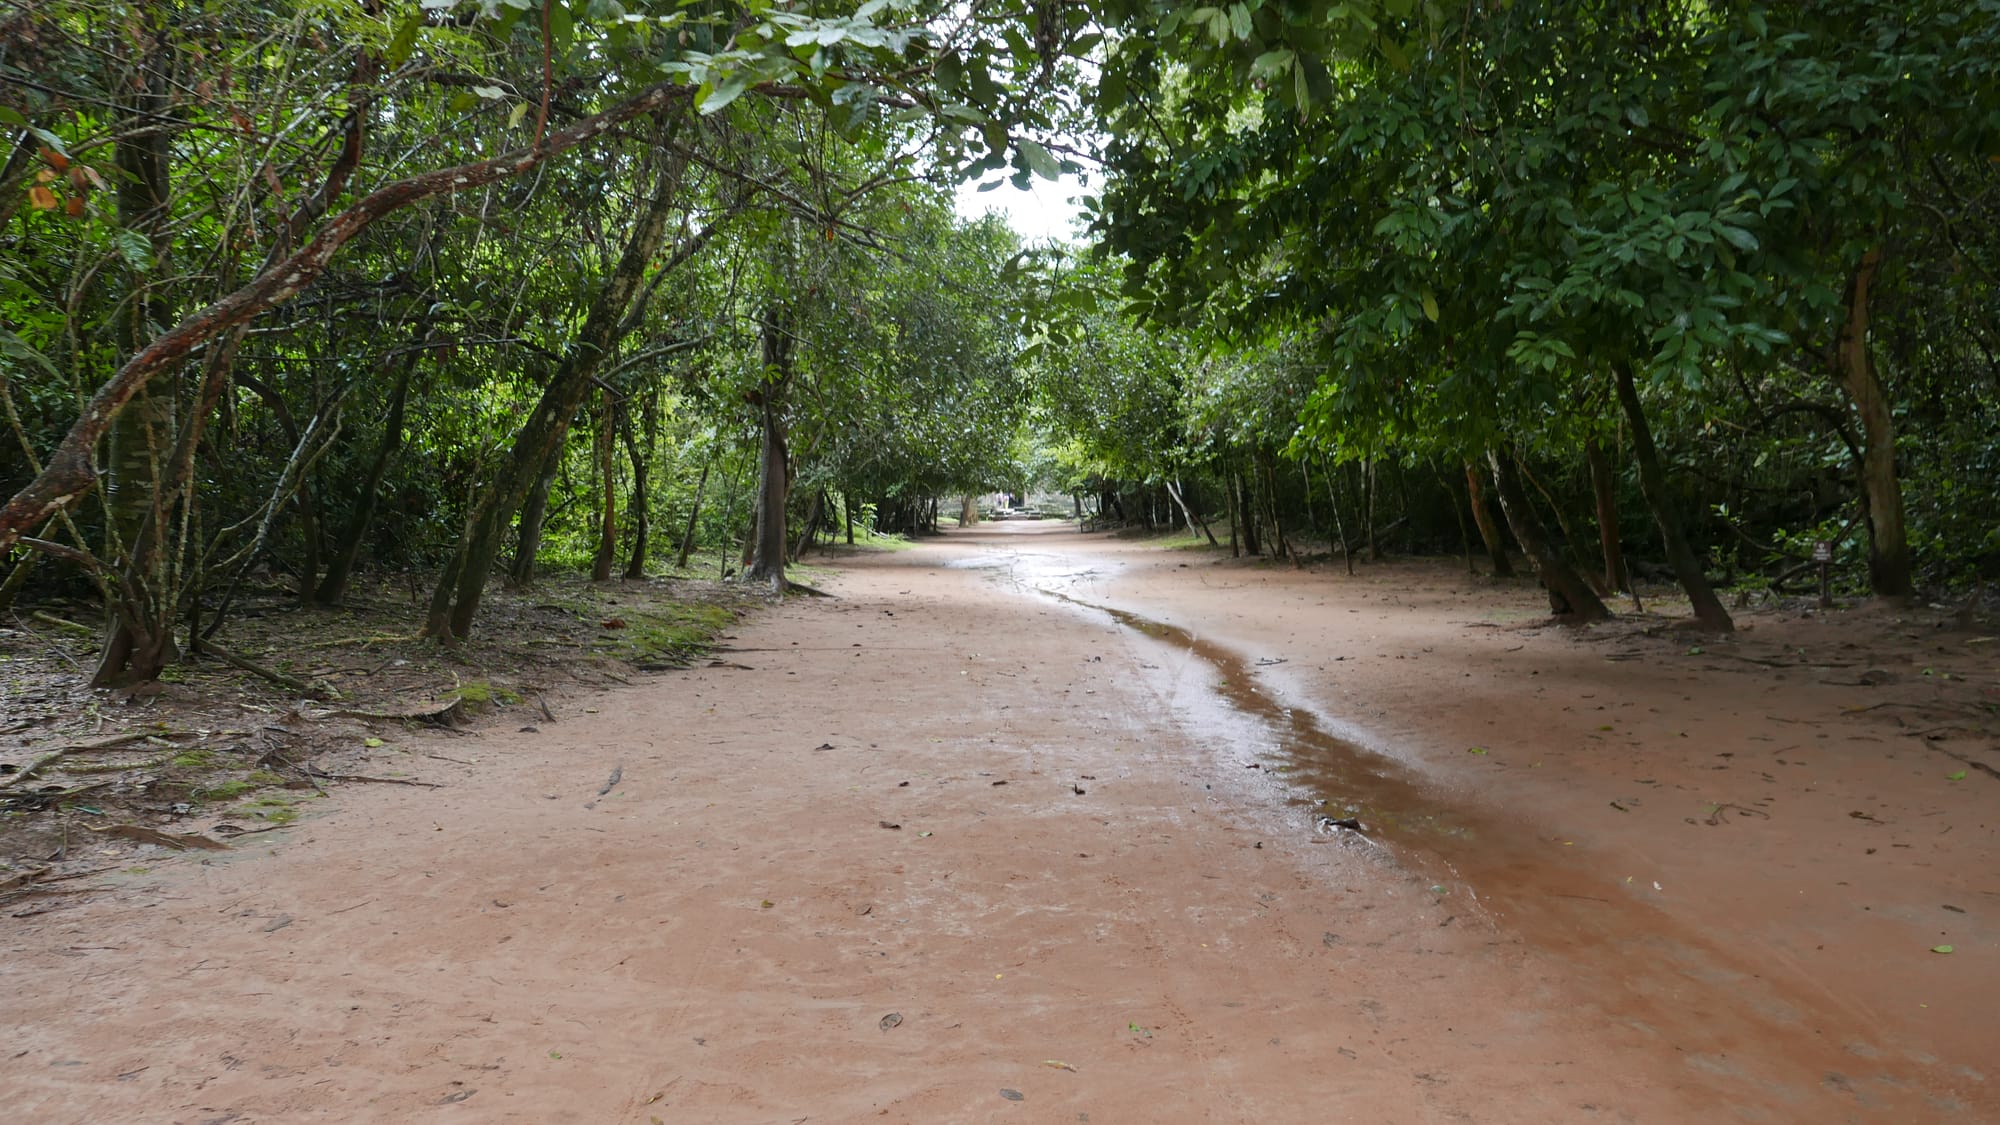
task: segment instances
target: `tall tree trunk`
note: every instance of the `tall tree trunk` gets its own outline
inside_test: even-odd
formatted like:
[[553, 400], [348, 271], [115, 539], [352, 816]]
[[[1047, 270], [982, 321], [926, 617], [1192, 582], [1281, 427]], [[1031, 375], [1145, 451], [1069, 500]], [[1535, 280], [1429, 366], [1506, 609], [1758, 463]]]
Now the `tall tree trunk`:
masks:
[[1469, 535], [1462, 506], [1458, 502], [1457, 493], [1443, 473], [1433, 466], [1436, 478], [1453, 512], [1460, 539], [1462, 558], [1467, 568], [1468, 576], [1477, 576], [1477, 571], [1472, 559]]
[[1366, 543], [1371, 561], [1382, 561], [1384, 557], [1378, 537], [1377, 520], [1377, 458], [1371, 456], [1363, 460], [1362, 467], [1365, 488], [1364, 501], [1364, 520]]
[[1615, 367], [1617, 393], [1632, 431], [1634, 451], [1643, 493], [1659, 527], [1669, 561], [1689, 598], [1697, 621], [1706, 628], [1721, 632], [1733, 631], [1733, 622], [1710, 586], [1700, 563], [1685, 537], [1667, 489], [1665, 477], [1635, 385], [1631, 363], [1622, 360]]
[[[315, 594], [315, 600], [321, 605], [332, 605], [341, 601], [378, 507], [380, 490], [388, 469], [401, 449], [409, 386], [422, 349], [414, 346], [404, 358], [391, 391], [387, 416], [375, 454], [364, 477], [351, 517]], [[428, 339], [428, 328], [420, 327], [417, 336], [420, 342]]]
[[[172, 371], [162, 371], [141, 383], [123, 411], [111, 420], [103, 486], [107, 513], [107, 556], [124, 574], [127, 587], [137, 594], [147, 619], [135, 622], [111, 606], [106, 638], [92, 684], [104, 686], [153, 680], [177, 654], [172, 639], [176, 605], [166, 572], [168, 553], [159, 549], [169, 512], [162, 506], [167, 452], [176, 430], [177, 397]], [[172, 246], [167, 131], [149, 125], [163, 107], [171, 61], [157, 48], [146, 55], [141, 88], [133, 95], [131, 127], [113, 146], [116, 166], [115, 206], [119, 227], [149, 247], [149, 261], [124, 270], [125, 292], [114, 313], [114, 332], [121, 357], [134, 356], [173, 320], [169, 287]], [[159, 532], [145, 535], [148, 524]]]
[[978, 522], [978, 510], [975, 497], [969, 493], [963, 496], [962, 501], [959, 521], [961, 528], [971, 526]]
[[1837, 375], [1862, 420], [1861, 480], [1869, 538], [1869, 587], [1874, 595], [1899, 602], [1911, 598], [1914, 589], [1903, 502], [1896, 466], [1896, 440], [1890, 402], [1874, 362], [1869, 340], [1872, 287], [1881, 267], [1882, 249], [1878, 246], [1867, 251], [1849, 281], [1846, 294], [1846, 316], [1835, 352]]
[[617, 267], [600, 289], [577, 336], [511, 448], [475, 501], [458, 551], [446, 567], [433, 595], [425, 626], [425, 634], [446, 642], [469, 635], [501, 538], [501, 529], [521, 505], [546, 459], [560, 447], [577, 412], [595, 382], [595, 372], [618, 343], [629, 306], [644, 281], [645, 268], [662, 246], [677, 190], [679, 165], [671, 164], [660, 171], [653, 196], [632, 229]]
[[1512, 455], [1491, 449], [1488, 456], [1502, 510], [1516, 539], [1522, 546], [1535, 566], [1549, 597], [1552, 615], [1577, 623], [1586, 623], [1608, 619], [1611, 613], [1591, 587], [1553, 546], [1521, 487]]
[[1465, 462], [1466, 485], [1470, 507], [1490, 561], [1494, 577], [1514, 577], [1515, 572], [1506, 550], [1505, 542], [1484, 497], [1479, 474], [1471, 460]]
[[591, 576], [593, 582], [609, 581], [615, 563], [618, 543], [616, 461], [616, 438], [618, 405], [609, 391], [601, 389], [598, 424], [594, 442], [595, 471], [600, 491], [598, 543], [594, 552]]
[[760, 437], [759, 477], [753, 555], [744, 579], [768, 584], [775, 593], [783, 593], [786, 587], [785, 568], [787, 549], [787, 508], [789, 489], [789, 462], [783, 400], [791, 378], [792, 339], [786, 314], [773, 308], [765, 313], [760, 330], [766, 379], [753, 398], [759, 409]]
[[855, 541], [854, 526], [855, 526], [853, 496], [851, 490], [843, 488], [841, 495], [841, 507], [845, 530], [845, 541], [848, 546], [853, 546]]
[[1631, 582], [1623, 556], [1618, 520], [1615, 475], [1609, 460], [1596, 440], [1592, 438], [1585, 441], [1585, 451], [1591, 478], [1603, 565], [1604, 582], [1609, 589], [1630, 592]]
[[1232, 558], [1241, 557], [1241, 550], [1239, 528], [1239, 514], [1233, 473], [1225, 471], [1224, 480], [1225, 505], [1229, 528], [1229, 546]]
[[1242, 474], [1231, 471], [1231, 486], [1234, 490], [1243, 546], [1243, 555], [1255, 557], [1262, 555], [1260, 538], [1259, 521], [1260, 517], [1251, 492], [1246, 486]]

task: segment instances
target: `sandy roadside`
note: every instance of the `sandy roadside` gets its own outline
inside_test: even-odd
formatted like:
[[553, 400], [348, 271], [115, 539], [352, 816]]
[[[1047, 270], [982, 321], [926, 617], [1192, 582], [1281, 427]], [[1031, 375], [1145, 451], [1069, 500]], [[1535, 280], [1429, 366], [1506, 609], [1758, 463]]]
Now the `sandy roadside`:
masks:
[[[664, 675], [531, 732], [503, 726], [439, 750], [477, 765], [435, 764], [445, 791], [347, 788], [334, 812], [275, 843], [209, 862], [175, 859], [68, 910], [4, 922], [8, 1041], [0, 1078], [22, 1120], [47, 1121], [1383, 1121], [1986, 1120], [1996, 1105], [1972, 1043], [1993, 1000], [1991, 897], [1977, 894], [1995, 842], [1981, 812], [1880, 874], [1800, 850], [1789, 803], [1716, 828], [1683, 825], [1673, 786], [1695, 784], [1693, 759], [1667, 770], [1659, 739], [1752, 737], [1742, 713], [1774, 705], [1748, 688], [1720, 702], [1705, 671], [1604, 659], [1559, 636], [1463, 627], [1526, 596], [1329, 583], [1324, 576], [1192, 567], [1084, 537], [1000, 527], [846, 567], [830, 601], [793, 602], [740, 630], [722, 667]], [[1255, 735], [1214, 702], [1216, 670], [1101, 614], [1026, 591], [981, 560], [1028, 550], [1082, 575], [1073, 589], [1222, 637], [1274, 677], [1269, 692], [1316, 708], [1409, 763], [1408, 798], [1478, 831], [1498, 861], [1462, 879], [1439, 883], [1419, 827], [1381, 833], [1390, 848], [1314, 830], [1305, 777], [1265, 768]], [[1830, 906], [1800, 910], [1774, 890], [1795, 881], [1826, 895], [1834, 874], [1886, 905], [1963, 892], [1956, 955], [1900, 959], [1915, 916], [1862, 925]], [[1574, 906], [1611, 906], [1616, 923], [1522, 922], [1523, 889], [1618, 881], [1649, 854], [1663, 895], [1587, 888]], [[1663, 763], [1629, 812], [1594, 809], [1636, 756]], [[1801, 943], [1827, 946], [1820, 992], [1777, 980]], [[1929, 1017], [1873, 1008], [1875, 989], [1922, 988]], [[1562, 861], [1531, 859], [1544, 833]]]

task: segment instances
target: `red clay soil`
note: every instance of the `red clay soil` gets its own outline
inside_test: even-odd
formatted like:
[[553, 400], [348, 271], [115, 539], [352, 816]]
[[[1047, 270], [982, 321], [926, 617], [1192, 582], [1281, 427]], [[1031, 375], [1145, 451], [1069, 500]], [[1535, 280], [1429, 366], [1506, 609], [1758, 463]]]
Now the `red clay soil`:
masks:
[[1995, 752], [1980, 720], [1996, 697], [1993, 646], [1933, 615], [1760, 616], [1735, 640], [1704, 638], [1647, 618], [1578, 633], [1535, 624], [1533, 588], [1472, 580], [1442, 564], [1375, 566], [1356, 577], [1168, 552], [1045, 524], [1005, 523], [843, 563], [829, 599], [796, 599], [739, 629], [717, 666], [662, 675], [550, 723], [410, 746], [470, 762], [424, 760], [443, 789], [351, 785], [327, 815], [203, 859], [175, 857], [32, 917], [0, 919], [1, 1085], [11, 1120], [43, 1122], [1321, 1122], [2000, 1121]]

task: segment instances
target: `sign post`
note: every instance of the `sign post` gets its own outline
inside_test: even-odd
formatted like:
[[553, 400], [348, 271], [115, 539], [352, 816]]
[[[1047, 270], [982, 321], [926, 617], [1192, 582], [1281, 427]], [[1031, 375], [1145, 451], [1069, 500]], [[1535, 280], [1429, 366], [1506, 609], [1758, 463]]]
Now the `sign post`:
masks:
[[1820, 596], [1819, 602], [1820, 608], [1832, 608], [1834, 604], [1830, 590], [1830, 572], [1833, 550], [1833, 544], [1829, 541], [1819, 541], [1814, 544], [1812, 559], [1818, 566]]

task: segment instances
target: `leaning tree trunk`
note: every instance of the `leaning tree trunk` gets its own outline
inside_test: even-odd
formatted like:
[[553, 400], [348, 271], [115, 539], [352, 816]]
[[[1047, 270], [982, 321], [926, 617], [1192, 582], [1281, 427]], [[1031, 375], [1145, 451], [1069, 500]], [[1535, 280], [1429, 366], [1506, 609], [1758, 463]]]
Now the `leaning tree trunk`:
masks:
[[1904, 506], [1896, 469], [1895, 433], [1889, 398], [1874, 364], [1869, 339], [1871, 290], [1881, 265], [1882, 250], [1871, 247], [1850, 279], [1846, 296], [1846, 316], [1836, 350], [1837, 376], [1861, 417], [1863, 434], [1861, 477], [1869, 535], [1869, 574], [1871, 591], [1878, 597], [1906, 601], [1914, 592]]
[[1620, 361], [1615, 370], [1617, 394], [1632, 430], [1633, 443], [1642, 491], [1660, 529], [1668, 559], [1690, 601], [1697, 621], [1704, 627], [1721, 632], [1733, 632], [1733, 621], [1714, 593], [1698, 559], [1686, 539], [1668, 493], [1663, 469], [1637, 392], [1630, 362]]
[[1549, 595], [1551, 611], [1554, 616], [1581, 624], [1609, 619], [1611, 613], [1588, 583], [1554, 547], [1521, 486], [1517, 469], [1510, 454], [1490, 449], [1488, 455], [1501, 508], [1515, 537], [1532, 561]]
[[1591, 478], [1603, 565], [1604, 580], [1608, 589], [1631, 591], [1631, 582], [1623, 556], [1618, 519], [1615, 476], [1608, 458], [1594, 438], [1585, 441], [1585, 451]]
[[1465, 466], [1467, 490], [1470, 506], [1493, 570], [1494, 577], [1515, 577], [1515, 572], [1506, 550], [1505, 542], [1485, 500], [1479, 473], [1471, 461], [1467, 459]]
[[[1185, 499], [1181, 488], [1175, 480], [1168, 480], [1165, 485], [1168, 494], [1175, 505], [1179, 507], [1191, 535], [1197, 532], [1197, 517]], [[1209, 546], [1214, 547], [1218, 545], [1216, 538], [1205, 519], [1199, 521], [1199, 531], [1206, 536]]]
[[536, 581], [539, 552], [548, 511], [548, 499], [563, 459], [564, 450], [559, 445], [546, 460], [522, 505], [516, 528], [515, 552], [507, 580], [509, 585], [516, 588], [531, 587]]

